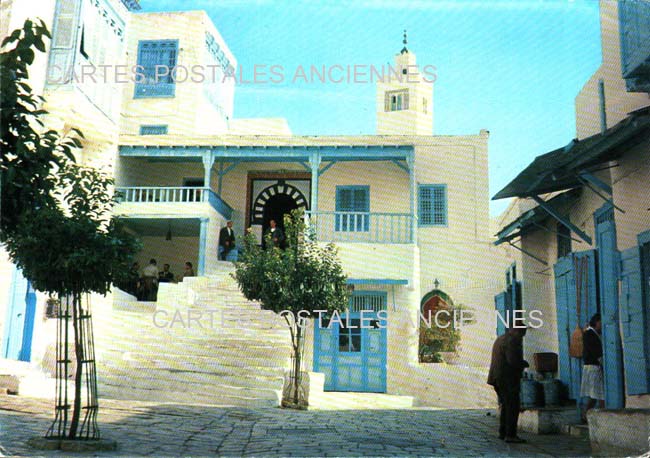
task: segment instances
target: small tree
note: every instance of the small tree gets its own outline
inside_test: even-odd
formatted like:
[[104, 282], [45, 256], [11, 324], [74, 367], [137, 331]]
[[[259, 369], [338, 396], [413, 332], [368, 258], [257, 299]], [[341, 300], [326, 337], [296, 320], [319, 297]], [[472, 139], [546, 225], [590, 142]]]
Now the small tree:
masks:
[[[33, 95], [28, 84], [28, 67], [34, 60], [34, 49], [45, 51], [43, 38], [50, 36], [44, 24], [35, 25], [28, 19], [22, 29], [13, 32], [1, 45], [15, 44], [13, 48], [0, 53], [0, 79], [2, 83], [0, 161], [0, 186], [2, 209], [0, 216], [1, 237], [12, 259], [36, 289], [58, 295], [61, 302], [57, 340], [57, 384], [55, 421], [46, 436], [59, 439], [100, 439], [96, 419], [98, 407], [91, 316], [89, 307], [83, 307], [82, 296], [93, 292], [105, 294], [121, 272], [125, 272], [140, 246], [138, 241], [124, 231], [120, 221], [112, 216], [113, 205], [112, 178], [96, 169], [76, 165], [73, 152], [82, 146], [82, 133], [74, 129], [72, 135], [64, 135], [52, 130], [43, 132], [41, 119], [47, 112], [41, 109], [42, 98]], [[74, 394], [70, 416], [67, 390], [68, 372], [74, 366]], [[76, 365], [72, 365], [68, 347], [69, 324], [71, 322]], [[82, 384], [84, 380], [87, 387], [85, 413], [82, 419]]]
[[235, 276], [241, 290], [247, 299], [261, 302], [261, 308], [279, 313], [284, 317], [290, 330], [293, 354], [291, 383], [289, 392], [284, 395], [283, 406], [301, 407], [300, 389], [306, 319], [301, 317], [299, 311], [304, 318], [306, 312], [313, 313], [317, 310], [340, 310], [347, 306], [348, 297], [346, 278], [337, 256], [337, 249], [333, 244], [321, 245], [316, 242], [314, 235], [306, 228], [302, 210], [295, 210], [289, 215], [285, 216], [286, 250], [275, 247], [269, 237], [266, 241], [267, 250], [259, 246], [253, 234], [249, 233], [244, 236], [242, 252], [236, 266]]

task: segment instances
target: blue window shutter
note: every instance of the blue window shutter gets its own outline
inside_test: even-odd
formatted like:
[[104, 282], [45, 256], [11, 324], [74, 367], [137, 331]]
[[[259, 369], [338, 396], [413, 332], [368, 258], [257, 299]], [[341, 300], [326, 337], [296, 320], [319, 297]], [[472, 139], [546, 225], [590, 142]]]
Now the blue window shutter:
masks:
[[140, 125], [140, 135], [166, 135], [168, 132], [168, 125]]
[[575, 399], [580, 394], [575, 391], [580, 388], [575, 378], [575, 363], [569, 355], [569, 346], [571, 334], [575, 328], [576, 316], [576, 290], [574, 264], [574, 256], [567, 256], [559, 260], [554, 267], [555, 285], [556, 310], [559, 362], [559, 379], [568, 387], [570, 399]]
[[446, 185], [419, 185], [418, 190], [418, 202], [419, 226], [447, 226], [447, 190]]
[[177, 64], [178, 48], [178, 40], [140, 40], [138, 48], [138, 73], [135, 88], [135, 98], [154, 97], [174, 97], [175, 91], [174, 70]]
[[625, 376], [628, 395], [634, 395], [650, 393], [650, 364], [648, 360], [648, 314], [643, 303], [640, 247], [636, 246], [621, 252], [621, 266], [620, 314], [623, 334], [624, 362]]
[[502, 292], [494, 297], [495, 303], [495, 309], [498, 314], [497, 319], [497, 327], [496, 332], [498, 336], [504, 334], [506, 330], [504, 322], [501, 320], [508, 320], [506, 313], [506, 293]]
[[369, 197], [369, 186], [336, 186], [336, 212], [355, 212], [351, 215], [340, 214], [336, 216], [335, 231], [341, 231], [360, 232], [369, 230], [369, 215], [360, 215], [357, 213], [368, 213], [370, 208]]

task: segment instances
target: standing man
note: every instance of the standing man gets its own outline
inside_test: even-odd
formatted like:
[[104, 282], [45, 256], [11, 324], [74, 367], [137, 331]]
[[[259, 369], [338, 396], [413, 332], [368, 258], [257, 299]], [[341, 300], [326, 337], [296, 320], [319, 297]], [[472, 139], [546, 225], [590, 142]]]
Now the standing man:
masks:
[[587, 411], [595, 407], [598, 402], [598, 408], [604, 408], [604, 384], [602, 362], [603, 354], [601, 338], [602, 326], [601, 314], [597, 313], [590, 318], [589, 325], [583, 335], [583, 368], [581, 384], [581, 396], [590, 398], [589, 399], [582, 414], [582, 422], [587, 423]]
[[269, 222], [269, 227], [264, 235], [263, 242], [263, 247], [268, 237], [270, 237], [273, 247], [284, 248], [284, 244], [285, 238], [284, 234], [281, 228], [277, 226], [276, 220], [272, 219]]
[[157, 292], [159, 273], [156, 260], [152, 258], [147, 266], [143, 270], [143, 279], [144, 289], [143, 294], [144, 296], [143, 301], [157, 301]]
[[526, 333], [526, 325], [518, 325], [514, 322], [506, 333], [498, 337], [493, 344], [491, 362], [487, 383], [495, 388], [501, 408], [500, 417], [499, 438], [510, 443], [522, 443], [526, 441], [518, 437], [517, 432], [518, 419], [520, 408], [520, 386], [523, 370], [530, 366], [523, 358], [523, 338]]
[[220, 230], [219, 239], [219, 259], [225, 261], [229, 253], [235, 246], [235, 242], [236, 240], [234, 232], [232, 228], [233, 224], [231, 220], [227, 220], [227, 225]]

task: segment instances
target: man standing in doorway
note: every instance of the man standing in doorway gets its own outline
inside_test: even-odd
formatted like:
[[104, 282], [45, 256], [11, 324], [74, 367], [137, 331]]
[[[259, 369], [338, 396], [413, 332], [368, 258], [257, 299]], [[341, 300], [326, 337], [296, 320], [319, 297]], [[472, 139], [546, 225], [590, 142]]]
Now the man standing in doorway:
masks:
[[225, 261], [227, 257], [230, 252], [235, 246], [236, 238], [234, 232], [233, 228], [232, 230], [233, 223], [230, 219], [228, 222], [227, 220], [227, 225], [220, 230], [219, 239], [219, 258]]
[[263, 245], [269, 237], [273, 247], [284, 248], [285, 237], [283, 232], [274, 219], [269, 220], [269, 227], [266, 232], [264, 236]]
[[526, 325], [514, 322], [506, 333], [498, 337], [493, 344], [491, 362], [487, 383], [495, 388], [501, 408], [500, 417], [499, 438], [510, 443], [522, 443], [526, 441], [517, 436], [517, 427], [520, 408], [520, 386], [523, 370], [530, 366], [523, 358], [523, 338], [526, 333]]

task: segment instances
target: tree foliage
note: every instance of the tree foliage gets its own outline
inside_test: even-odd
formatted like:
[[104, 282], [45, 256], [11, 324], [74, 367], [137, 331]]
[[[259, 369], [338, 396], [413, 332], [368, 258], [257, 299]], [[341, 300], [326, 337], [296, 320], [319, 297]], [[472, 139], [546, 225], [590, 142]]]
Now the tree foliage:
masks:
[[22, 29], [17, 29], [3, 40], [0, 56], [0, 193], [0, 242], [15, 230], [21, 217], [32, 210], [44, 208], [56, 208], [57, 204], [53, 192], [56, 182], [55, 170], [74, 160], [73, 149], [81, 147], [82, 133], [74, 128], [64, 134], [43, 127], [42, 117], [48, 113], [42, 109], [44, 98], [34, 95], [29, 84], [29, 66], [34, 62], [35, 50], [45, 52], [44, 38], [52, 38], [44, 23], [27, 20]]
[[44, 99], [33, 94], [28, 82], [29, 76], [28, 68], [34, 62], [35, 50], [45, 52], [44, 39], [50, 35], [44, 23], [27, 20], [23, 28], [15, 31], [3, 41], [0, 56], [0, 180], [0, 242], [4, 243], [13, 262], [21, 268], [25, 277], [39, 290], [70, 298], [76, 363], [74, 396], [70, 424], [65, 423], [62, 429], [66, 438], [75, 439], [81, 416], [81, 391], [83, 363], [87, 363], [82, 330], [82, 294], [94, 292], [105, 294], [122, 273], [126, 274], [133, 257], [140, 246], [138, 241], [126, 232], [118, 219], [112, 216], [114, 202], [112, 178], [99, 170], [77, 164], [74, 153], [82, 147], [83, 134], [73, 127], [64, 133], [46, 129], [44, 120], [47, 113], [42, 107]]
[[304, 311], [312, 313], [316, 310], [340, 310], [346, 307], [348, 302], [348, 294], [345, 275], [337, 256], [337, 248], [332, 244], [322, 245], [317, 243], [313, 233], [308, 230], [304, 221], [304, 213], [300, 210], [295, 210], [285, 217], [286, 249], [275, 248], [269, 237], [266, 244], [267, 249], [261, 248], [252, 233], [245, 234], [243, 241], [243, 248], [236, 266], [235, 276], [242, 292], [248, 300], [260, 301], [261, 308], [279, 313], [287, 311], [292, 313], [283, 313], [291, 332], [294, 356], [293, 403], [298, 403], [299, 378], [305, 321], [297, 318], [299, 312]]

